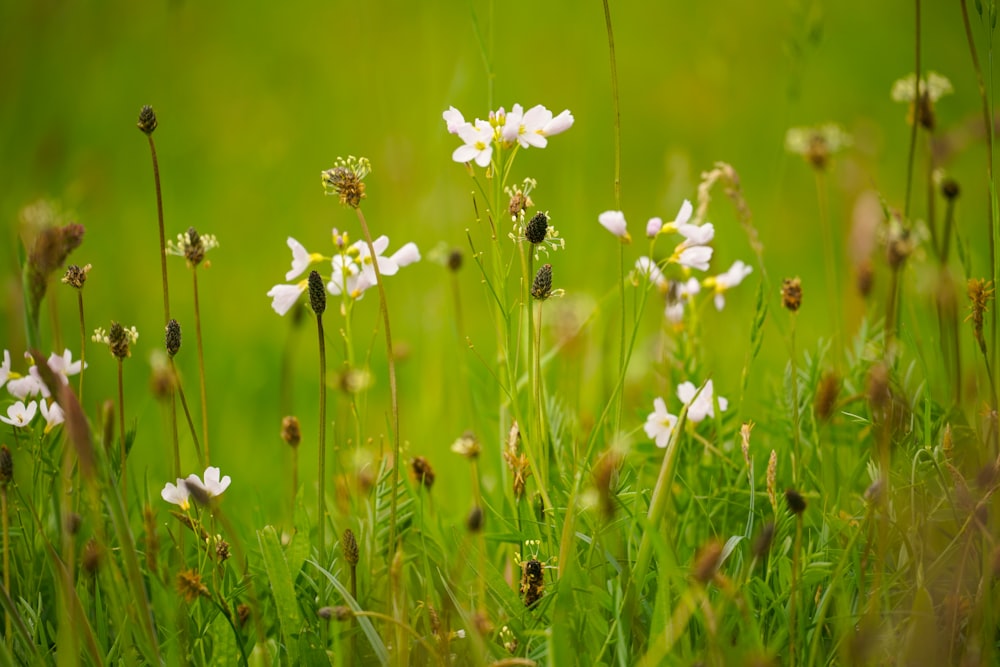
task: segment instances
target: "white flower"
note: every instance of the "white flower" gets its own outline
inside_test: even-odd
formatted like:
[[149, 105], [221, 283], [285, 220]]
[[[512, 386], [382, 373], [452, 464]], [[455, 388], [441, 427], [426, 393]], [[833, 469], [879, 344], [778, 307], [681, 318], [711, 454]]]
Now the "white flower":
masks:
[[636, 260], [635, 267], [639, 274], [648, 278], [650, 282], [660, 290], [665, 291], [668, 285], [668, 281], [654, 260], [649, 257], [642, 256]]
[[272, 298], [272, 307], [278, 315], [284, 316], [292, 307], [296, 302], [301, 294], [308, 288], [308, 280], [303, 280], [298, 283], [289, 285], [285, 284], [276, 285], [267, 292], [267, 296]]
[[520, 104], [515, 104], [510, 113], [506, 115], [502, 129], [502, 139], [508, 143], [517, 142], [523, 149], [532, 146], [543, 148], [547, 145], [547, 140], [543, 134], [543, 129], [552, 119], [552, 114], [543, 105], [537, 105], [524, 113]]
[[11, 359], [9, 351], [5, 349], [3, 353], [3, 361], [0, 365], [0, 387], [4, 386], [10, 376], [11, 364]]
[[673, 430], [677, 421], [677, 417], [669, 413], [666, 408], [665, 401], [661, 398], [657, 397], [654, 401], [654, 412], [649, 415], [644, 426], [645, 432], [649, 438], [653, 439], [658, 447], [663, 448], [667, 447]]
[[393, 261], [400, 268], [419, 261], [421, 258], [418, 247], [412, 242], [408, 242], [397, 251], [391, 255], [389, 259]]
[[626, 221], [623, 212], [610, 210], [602, 213], [598, 216], [599, 223], [616, 236], [626, 241], [630, 241], [630, 237], [626, 228]]
[[64, 422], [65, 418], [64, 412], [58, 404], [53, 401], [50, 406], [44, 398], [40, 402], [40, 410], [46, 422], [45, 433], [49, 433], [55, 426]]
[[373, 264], [377, 262], [379, 273], [383, 276], [391, 276], [398, 272], [399, 267], [392, 258], [383, 255], [388, 246], [389, 240], [387, 236], [383, 235], [373, 241], [372, 245], [375, 255], [373, 259], [368, 244], [364, 241], [359, 241], [353, 245], [359, 251], [357, 260], [361, 267], [361, 276], [371, 285], [376, 284], [376, 276]]
[[[697, 423], [703, 420], [706, 416], [715, 418], [712, 380], [708, 380], [701, 392], [697, 393], [697, 389], [693, 383], [685, 382], [678, 386], [677, 396], [683, 403], [688, 404], [688, 419], [693, 423]], [[721, 411], [725, 411], [728, 406], [728, 400], [720, 396], [717, 400]]]
[[688, 224], [693, 214], [693, 206], [689, 200], [685, 199], [682, 204], [674, 221], [668, 223], [662, 228], [661, 233], [667, 233], [675, 231], [682, 225]]
[[7, 381], [7, 388], [11, 395], [18, 399], [23, 400], [28, 397], [40, 394], [46, 397], [50, 395], [48, 390], [42, 381], [36, 367], [32, 365], [29, 369], [28, 375]]
[[161, 496], [165, 501], [180, 506], [182, 510], [188, 510], [190, 506], [189, 498], [190, 494], [183, 479], [177, 478], [175, 483], [166, 483], [164, 487], [161, 491]]
[[708, 245], [714, 238], [714, 225], [711, 223], [706, 223], [702, 225], [696, 225], [684, 223], [677, 226], [677, 232], [684, 236], [685, 240], [680, 246], [685, 248], [690, 247]]
[[72, 352], [67, 348], [60, 357], [53, 352], [47, 360], [47, 364], [54, 374], [60, 378], [64, 384], [68, 384], [68, 376], [78, 374], [86, 367], [81, 360], [72, 361]]
[[222, 494], [230, 485], [232, 479], [228, 475], [220, 479], [220, 475], [221, 471], [218, 467], [208, 466], [204, 473], [204, 482], [196, 474], [192, 474], [183, 482], [186, 484], [193, 483], [204, 489], [210, 497], [216, 497]]
[[332, 261], [332, 273], [331, 280], [327, 284], [327, 289], [331, 294], [338, 296], [345, 293], [355, 298], [359, 298], [360, 293], [370, 286], [366, 281], [361, 285], [360, 267], [357, 262], [346, 254], [335, 255]]
[[[920, 96], [926, 92], [932, 103], [937, 101], [945, 95], [953, 93], [954, 89], [948, 78], [934, 71], [928, 71], [926, 77], [921, 77], [918, 85]], [[914, 93], [916, 75], [912, 72], [906, 76], [894, 82], [891, 93], [892, 100], [898, 102], [914, 102]]]
[[457, 134], [459, 128], [467, 124], [461, 112], [453, 106], [450, 106], [449, 109], [443, 112], [442, 116], [446, 123], [448, 132], [452, 134]]
[[713, 253], [713, 248], [706, 246], [701, 246], [685, 247], [682, 243], [675, 251], [675, 253], [670, 260], [689, 268], [704, 271], [708, 270], [710, 261]]
[[721, 311], [725, 303], [725, 299], [724, 295], [727, 290], [740, 284], [752, 271], [752, 267], [746, 265], [740, 260], [736, 260], [727, 272], [722, 274], [704, 279], [704, 287], [714, 289], [714, 302], [717, 310]]
[[560, 114], [548, 121], [542, 129], [541, 134], [546, 137], [552, 136], [563, 132], [571, 127], [575, 120], [569, 110], [563, 110]]
[[663, 222], [661, 218], [657, 217], [652, 217], [648, 222], [646, 228], [646, 234], [647, 238], [655, 238], [663, 226]]
[[492, 144], [494, 133], [493, 129], [489, 122], [477, 119], [475, 124], [465, 124], [458, 127], [455, 133], [466, 143], [453, 151], [452, 159], [457, 162], [466, 163], [473, 161], [482, 168], [490, 164], [492, 153]]
[[22, 401], [18, 401], [7, 408], [7, 417], [0, 416], [1, 421], [15, 427], [27, 427], [37, 414], [37, 403], [32, 401], [26, 406]]
[[309, 253], [304, 246], [292, 237], [288, 237], [287, 244], [293, 253], [292, 268], [286, 274], [286, 280], [292, 280], [300, 275], [309, 267], [311, 263], [325, 259], [320, 253]]

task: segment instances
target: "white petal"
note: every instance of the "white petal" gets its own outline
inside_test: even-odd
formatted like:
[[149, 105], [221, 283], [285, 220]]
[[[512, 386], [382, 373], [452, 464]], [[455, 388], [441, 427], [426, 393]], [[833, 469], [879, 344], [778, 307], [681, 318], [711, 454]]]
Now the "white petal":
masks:
[[307, 285], [306, 280], [297, 284], [289, 285], [283, 284], [274, 286], [266, 295], [272, 298], [272, 307], [278, 315], [284, 316], [292, 307], [305, 289]]
[[690, 201], [685, 199], [676, 217], [675, 222], [678, 226], [685, 224], [690, 220], [693, 212], [693, 207]]
[[400, 268], [416, 262], [422, 259], [418, 248], [414, 242], [408, 242], [398, 250], [390, 257]]
[[548, 122], [542, 129], [542, 134], [546, 136], [552, 136], [560, 133], [570, 128], [574, 122], [574, 118], [569, 110], [565, 110]]
[[599, 223], [616, 236], [620, 237], [624, 237], [627, 232], [627, 226], [625, 218], [621, 211], [605, 211], [598, 216]]
[[286, 280], [291, 280], [302, 274], [312, 261], [310, 255], [303, 245], [292, 237], [288, 237], [287, 244], [293, 253], [292, 268], [286, 274]]

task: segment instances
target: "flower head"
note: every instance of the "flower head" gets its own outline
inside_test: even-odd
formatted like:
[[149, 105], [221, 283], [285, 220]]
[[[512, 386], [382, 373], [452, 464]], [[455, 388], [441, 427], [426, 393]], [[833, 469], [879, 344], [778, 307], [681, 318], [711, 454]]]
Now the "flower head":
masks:
[[637, 259], [635, 263], [635, 268], [638, 273], [648, 279], [651, 284], [655, 286], [660, 292], [666, 292], [669, 284], [668, 281], [655, 261], [649, 257], [644, 256]]
[[370, 161], [364, 157], [350, 156], [346, 159], [339, 157], [335, 160], [335, 167], [322, 172], [322, 183], [327, 194], [337, 194], [341, 204], [357, 208], [366, 196], [363, 180], [371, 171]]
[[[704, 420], [706, 416], [714, 418], [715, 400], [712, 380], [707, 380], [700, 394], [693, 383], [685, 382], [678, 386], [677, 395], [682, 402], [688, 405], [688, 418], [693, 424]], [[717, 398], [720, 411], [725, 411], [728, 406], [728, 400], [720, 396]]]
[[48, 433], [58, 425], [65, 421], [65, 416], [63, 411], [59, 405], [53, 401], [50, 406], [44, 398], [40, 402], [40, 410], [46, 422], [46, 426], [43, 432]]
[[622, 211], [609, 210], [602, 213], [598, 216], [599, 223], [614, 235], [620, 238], [625, 243], [629, 243], [631, 239], [626, 227], [627, 225], [625, 217]]
[[168, 241], [165, 251], [168, 255], [185, 257], [189, 267], [196, 267], [202, 263], [206, 253], [219, 245], [215, 235], [209, 234], [202, 235], [197, 232], [194, 227], [190, 227], [186, 232], [177, 235], [177, 241]]
[[658, 447], [663, 448], [667, 447], [672, 433], [678, 418], [667, 411], [665, 401], [661, 398], [657, 397], [654, 401], [654, 412], [650, 413], [644, 426], [645, 432], [649, 438], [653, 439]]
[[725, 303], [725, 292], [729, 289], [738, 285], [753, 271], [752, 267], [746, 265], [741, 260], [737, 260], [725, 273], [709, 277], [703, 281], [703, 285], [714, 290], [714, 302], [717, 310], [722, 310]]
[[22, 428], [28, 426], [34, 418], [37, 412], [37, 402], [31, 401], [27, 406], [20, 400], [8, 407], [6, 417], [0, 415], [0, 421], [17, 428]]
[[69, 265], [61, 281], [77, 289], [82, 289], [87, 279], [87, 275], [92, 268], [92, 264], [88, 264], [83, 267], [76, 265]]
[[161, 491], [161, 497], [168, 502], [180, 506], [182, 510], [188, 510], [190, 506], [189, 498], [190, 494], [183, 479], [177, 478], [176, 483], [166, 483], [164, 487]]
[[120, 323], [113, 321], [110, 330], [106, 331], [102, 328], [96, 329], [92, 337], [92, 341], [107, 344], [112, 355], [119, 359], [123, 359], [131, 355], [130, 345], [135, 344], [139, 336], [135, 325], [127, 329]]
[[453, 106], [450, 106], [449, 109], [443, 112], [442, 116], [446, 123], [447, 131], [451, 134], [457, 134], [459, 128], [466, 124], [463, 114]]
[[87, 366], [80, 360], [72, 361], [72, 353], [68, 348], [60, 355], [56, 355], [54, 352], [48, 357], [47, 364], [54, 374], [62, 380], [64, 384], [68, 384], [68, 376], [78, 374]]
[[272, 298], [272, 308], [279, 315], [284, 316], [292, 307], [297, 301], [299, 297], [308, 287], [308, 280], [303, 280], [291, 285], [283, 284], [276, 285], [267, 292], [267, 296]]
[[830, 156], [851, 145], [853, 138], [835, 123], [828, 123], [823, 125], [812, 127], [797, 127], [791, 128], [786, 132], [785, 147], [787, 152], [803, 156], [814, 168], [821, 170], [825, 168], [828, 163]]
[[482, 168], [489, 165], [492, 157], [494, 130], [489, 122], [477, 119], [474, 124], [466, 123], [457, 128], [456, 133], [465, 144], [455, 149], [452, 155], [452, 159], [457, 162], [466, 163], [473, 161]]

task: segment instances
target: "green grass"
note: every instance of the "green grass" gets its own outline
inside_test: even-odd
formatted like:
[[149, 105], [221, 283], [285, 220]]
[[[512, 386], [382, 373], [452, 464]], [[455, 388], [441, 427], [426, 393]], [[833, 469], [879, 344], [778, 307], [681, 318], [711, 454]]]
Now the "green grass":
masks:
[[[908, 125], [906, 106], [890, 101], [892, 82], [914, 70], [913, 5], [868, 2], [609, 6], [616, 50], [611, 60], [602, 4], [473, 2], [437, 6], [329, 3], [287, 8], [174, 2], [160, 6], [6, 5], [0, 8], [0, 55], [8, 65], [0, 117], [4, 299], [0, 305], [0, 350], [10, 350], [12, 381], [28, 373], [30, 348], [67, 419], [47, 432], [45, 418], [0, 430], [12, 470], [3, 472], [2, 664], [196, 664], [748, 665], [993, 664], [998, 660], [999, 567], [996, 303], [980, 285], [981, 333], [966, 281], [996, 278], [988, 243], [1000, 233], [994, 185], [987, 178], [982, 108], [959, 6], [921, 6], [920, 68], [945, 73], [956, 90], [936, 103], [934, 133]], [[265, 294], [289, 269], [288, 236], [326, 257], [310, 265], [330, 281], [331, 228], [363, 242], [365, 225], [394, 252], [413, 240], [423, 257], [355, 298], [326, 291], [320, 354], [308, 292], [289, 315], [278, 317]], [[542, 149], [495, 148], [491, 172], [450, 160], [461, 139], [446, 132], [440, 114], [453, 104], [470, 120], [514, 103], [571, 109], [576, 122]], [[184, 257], [167, 257], [171, 313], [184, 331], [173, 394], [169, 366], [152, 358], [164, 345], [156, 202], [148, 142], [134, 126], [141, 105], [153, 105], [167, 240], [192, 227], [219, 240], [197, 269], [197, 293]], [[650, 255], [669, 280], [718, 275], [739, 258], [754, 268], [717, 311], [707, 283], [675, 322], [664, 315], [670, 289], [633, 268]], [[685, 198], [716, 227], [710, 271], [687, 271], [678, 264], [674, 231], [646, 239], [647, 218], [671, 221]], [[839, 123], [854, 140], [818, 168], [782, 148], [788, 127]], [[372, 160], [358, 212], [325, 194], [317, 176], [351, 154]], [[180, 508], [159, 497], [165, 483], [205, 471], [206, 459], [233, 480], [223, 494], [206, 479]], [[89, 367], [65, 386], [40, 363], [50, 352], [82, 349]], [[140, 333], [121, 362], [89, 334], [116, 321]], [[544, 210], [566, 246], [535, 255], [524, 224]], [[72, 220], [85, 227], [82, 245], [51, 261], [42, 246]], [[657, 396], [676, 420], [661, 449], [643, 429]], [[974, 38], [990, 95], [991, 27], [970, 7]], [[535, 178], [531, 207], [511, 221], [505, 189]], [[597, 223], [599, 212], [622, 208], [632, 241], [624, 244]], [[58, 281], [70, 263], [93, 265], [81, 293]], [[782, 280], [801, 276], [802, 306], [792, 313]], [[284, 416], [299, 417], [301, 442], [282, 442]], [[553, 295], [545, 297], [535, 274], [550, 263]], [[954, 207], [941, 192], [942, 177], [960, 184]], [[867, 261], [873, 276], [870, 293], [856, 285]], [[677, 389], [687, 381], [703, 394], [682, 402]], [[0, 415], [16, 400], [4, 386]]]

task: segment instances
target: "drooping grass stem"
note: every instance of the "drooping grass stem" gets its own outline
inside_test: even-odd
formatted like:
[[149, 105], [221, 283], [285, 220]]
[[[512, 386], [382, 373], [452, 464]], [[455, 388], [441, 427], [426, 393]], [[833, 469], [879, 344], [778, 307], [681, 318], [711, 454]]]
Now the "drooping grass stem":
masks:
[[200, 391], [202, 420], [202, 443], [205, 465], [209, 465], [210, 459], [209, 452], [208, 417], [206, 387], [206, 379], [203, 342], [201, 323], [199, 295], [197, 275], [197, 266], [192, 266], [193, 292], [193, 299], [197, 348], [198, 354]]

